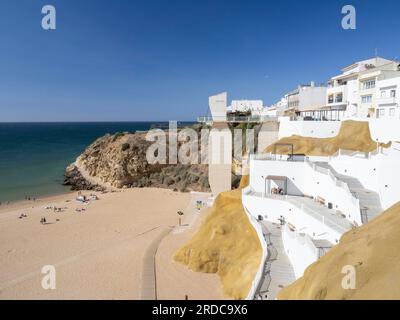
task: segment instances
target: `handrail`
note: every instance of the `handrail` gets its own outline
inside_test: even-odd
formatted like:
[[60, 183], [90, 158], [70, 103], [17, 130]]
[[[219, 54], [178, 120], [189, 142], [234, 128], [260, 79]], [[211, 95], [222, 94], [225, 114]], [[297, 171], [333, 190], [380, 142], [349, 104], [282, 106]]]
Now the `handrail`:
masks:
[[[321, 215], [318, 211], [316, 211], [310, 207], [306, 205], [302, 205], [292, 198], [290, 198], [289, 201], [291, 204], [295, 206], [302, 211], [311, 213], [313, 217], [317, 220], [318, 220], [316, 216], [321, 216], [322, 218], [321, 220], [323, 225], [330, 225], [328, 224], [334, 225], [339, 229], [347, 231], [346, 227], [342, 226], [335, 222], [330, 219], [325, 219], [325, 217]], [[349, 224], [351, 224], [350, 221]]]
[[[243, 208], [251, 224], [255, 230], [259, 238], [262, 249], [262, 257], [259, 268], [254, 278], [249, 292], [245, 300], [254, 300], [255, 298], [261, 282], [263, 280], [265, 263], [266, 263], [268, 256], [267, 243], [263, 232], [261, 227], [258, 222], [257, 223], [252, 215], [251, 215], [246, 207]], [[246, 189], [245, 188], [242, 192]]]
[[[259, 192], [252, 192], [244, 194], [247, 196], [254, 196], [260, 198], [265, 198], [269, 199], [274, 200], [284, 201], [299, 209], [305, 213], [310, 215], [313, 218], [321, 222], [325, 225], [334, 225], [342, 231], [346, 231], [349, 229], [343, 225], [341, 225], [332, 220], [330, 216], [326, 220], [324, 215], [308, 206], [309, 205], [302, 203], [302, 204], [295, 198], [300, 198], [302, 197], [279, 195], [274, 195], [268, 194], [266, 195]], [[351, 222], [344, 218], [343, 219], [351, 226]]]
[[314, 254], [318, 256], [319, 252], [318, 248], [317, 248], [309, 235], [305, 234], [301, 234], [296, 231], [292, 231], [286, 224], [283, 228], [282, 233], [287, 235], [289, 238], [297, 240], [301, 245], [303, 245], [307, 246], [312, 250]]
[[348, 193], [350, 197], [354, 198], [355, 200], [359, 200], [358, 199], [351, 191], [347, 183], [337, 178], [336, 177], [332, 172], [330, 169], [326, 168], [320, 167], [314, 163], [312, 163], [309, 161], [307, 161], [311, 168], [316, 171], [329, 176], [334, 183], [339, 187], [343, 189]]

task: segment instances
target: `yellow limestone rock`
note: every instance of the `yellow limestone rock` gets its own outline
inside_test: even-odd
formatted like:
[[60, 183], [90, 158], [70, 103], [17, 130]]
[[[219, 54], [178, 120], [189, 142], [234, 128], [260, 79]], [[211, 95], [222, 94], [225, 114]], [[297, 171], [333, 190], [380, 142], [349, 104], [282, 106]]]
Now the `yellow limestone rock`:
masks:
[[[306, 269], [304, 276], [280, 292], [277, 299], [333, 299], [337, 300], [348, 299], [400, 299], [400, 201], [375, 219], [361, 227], [348, 232], [342, 236], [340, 243], [331, 249], [326, 255]], [[355, 289], [350, 289], [346, 280], [343, 289], [342, 280], [349, 275], [342, 272], [344, 266], [353, 266], [355, 271]]]
[[[350, 121], [343, 121], [339, 132], [336, 137], [328, 138], [318, 138], [304, 137], [295, 135], [281, 139], [276, 143], [293, 144], [295, 154], [303, 154], [311, 156], [330, 156], [335, 154], [340, 149], [364, 152], [371, 152], [377, 149], [377, 141], [372, 140], [368, 122], [354, 121], [348, 120]], [[282, 146], [277, 146], [277, 154], [288, 154], [290, 151], [288, 147]], [[274, 152], [274, 144], [265, 149], [265, 152]], [[381, 144], [380, 146], [386, 147], [389, 145]]]
[[[262, 252], [262, 248], [256, 232], [249, 221], [242, 205], [241, 198], [241, 189], [237, 190], [221, 193], [216, 199], [206, 219], [199, 230], [189, 242], [176, 252], [174, 260], [186, 265], [192, 270], [197, 272], [212, 273], [217, 273], [221, 279], [223, 292], [227, 296], [236, 299], [244, 299], [248, 294], [253, 280], [261, 262]], [[241, 185], [245, 187], [248, 177], [242, 179]]]

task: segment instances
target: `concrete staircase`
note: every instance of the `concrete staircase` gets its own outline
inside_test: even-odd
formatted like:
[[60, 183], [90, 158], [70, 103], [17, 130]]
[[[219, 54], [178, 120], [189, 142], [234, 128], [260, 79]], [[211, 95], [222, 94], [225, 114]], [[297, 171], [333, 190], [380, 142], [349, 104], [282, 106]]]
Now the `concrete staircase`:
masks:
[[364, 188], [360, 181], [353, 177], [341, 174], [337, 172], [326, 162], [316, 162], [315, 164], [319, 167], [326, 169], [329, 169], [336, 178], [346, 183], [354, 196], [359, 199], [360, 203], [361, 214], [363, 218], [363, 224], [373, 219], [377, 216], [383, 211], [378, 193], [368, 189]]
[[268, 221], [260, 221], [267, 244], [268, 258], [264, 268], [264, 276], [257, 294], [256, 298], [263, 300], [274, 300], [282, 288], [289, 285], [296, 280], [293, 268], [284, 249], [282, 239], [281, 227]]

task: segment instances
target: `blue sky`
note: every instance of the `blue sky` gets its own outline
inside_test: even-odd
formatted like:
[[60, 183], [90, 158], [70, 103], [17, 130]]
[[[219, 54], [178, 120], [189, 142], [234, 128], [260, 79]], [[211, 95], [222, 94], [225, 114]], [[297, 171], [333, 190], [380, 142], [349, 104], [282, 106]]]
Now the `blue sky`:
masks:
[[[83, 0], [0, 0], [0, 121], [89, 121], [191, 120], [207, 112], [208, 96], [223, 91], [228, 91], [229, 99], [263, 99], [268, 106], [298, 84], [312, 81], [321, 82], [338, 73], [340, 68], [357, 60], [373, 56], [376, 47], [380, 56], [400, 59], [400, 50], [398, 14], [400, 7], [399, 0], [327, 1], [306, 0], [302, 1], [286, 0], [275, 1], [235, 0]], [[41, 27], [41, 7], [46, 4], [53, 4], [57, 10], [57, 31], [44, 31]], [[341, 7], [352, 3], [357, 9], [357, 30], [342, 30], [341, 25]]]

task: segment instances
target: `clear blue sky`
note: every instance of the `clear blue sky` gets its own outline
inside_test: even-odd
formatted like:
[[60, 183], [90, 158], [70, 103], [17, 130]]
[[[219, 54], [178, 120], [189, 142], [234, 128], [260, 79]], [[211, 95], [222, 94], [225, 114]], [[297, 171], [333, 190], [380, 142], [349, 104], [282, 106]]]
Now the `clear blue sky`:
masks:
[[[388, 58], [400, 58], [399, 23], [400, 2], [396, 0], [335, 1], [291, 0], [268, 1], [206, 0], [45, 0], [0, 0], [0, 121], [40, 121], [191, 120], [207, 112], [208, 95], [228, 90], [229, 99], [247, 98], [260, 99], [270, 105], [298, 84], [311, 81], [323, 82], [339, 72], [340, 68], [357, 60], [373, 56], [375, 48], [379, 48], [379, 55]], [[41, 27], [41, 7], [46, 4], [53, 4], [57, 10], [57, 31], [44, 31]], [[357, 31], [343, 30], [341, 26], [341, 7], [346, 4], [353, 4], [357, 10]]]

